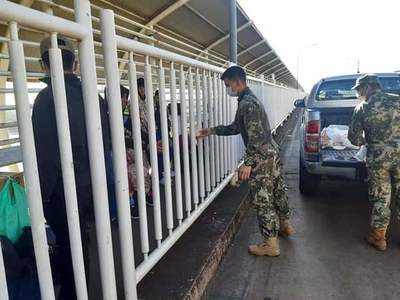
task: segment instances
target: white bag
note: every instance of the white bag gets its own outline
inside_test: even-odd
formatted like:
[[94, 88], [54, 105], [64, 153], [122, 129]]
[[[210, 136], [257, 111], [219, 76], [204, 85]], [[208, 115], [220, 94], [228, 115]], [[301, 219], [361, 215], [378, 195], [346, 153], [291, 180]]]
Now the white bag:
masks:
[[361, 162], [365, 162], [366, 161], [367, 151], [367, 147], [364, 145], [363, 144], [360, 148], [360, 149], [354, 157], [357, 160]]
[[321, 133], [321, 144], [322, 148], [332, 148], [336, 150], [353, 149], [359, 149], [359, 147], [352, 145], [348, 138], [348, 133], [349, 127], [345, 125], [330, 125], [323, 129]]

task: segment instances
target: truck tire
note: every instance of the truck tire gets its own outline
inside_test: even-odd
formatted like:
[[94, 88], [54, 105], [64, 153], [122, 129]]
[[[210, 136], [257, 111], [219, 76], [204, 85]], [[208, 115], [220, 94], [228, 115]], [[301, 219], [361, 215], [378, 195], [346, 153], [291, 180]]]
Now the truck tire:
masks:
[[299, 189], [301, 194], [306, 195], [311, 195], [313, 194], [317, 191], [320, 180], [320, 176], [314, 175], [308, 172], [301, 160], [300, 158], [299, 165]]

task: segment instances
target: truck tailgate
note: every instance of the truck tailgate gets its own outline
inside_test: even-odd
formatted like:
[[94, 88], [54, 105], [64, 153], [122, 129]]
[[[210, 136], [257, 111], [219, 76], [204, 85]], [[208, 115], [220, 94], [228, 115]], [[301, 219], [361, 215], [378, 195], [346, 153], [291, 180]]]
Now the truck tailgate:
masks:
[[357, 150], [340, 150], [326, 149], [322, 149], [321, 152], [322, 166], [339, 167], [343, 167], [347, 168], [351, 167], [353, 168], [357, 168], [365, 166], [365, 163], [359, 161], [354, 158], [354, 155], [359, 151]]

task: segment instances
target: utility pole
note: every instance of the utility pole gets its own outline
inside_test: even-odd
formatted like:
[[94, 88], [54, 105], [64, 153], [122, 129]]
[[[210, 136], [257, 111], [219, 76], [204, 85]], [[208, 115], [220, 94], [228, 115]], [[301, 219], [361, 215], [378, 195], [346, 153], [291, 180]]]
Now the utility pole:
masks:
[[237, 15], [236, 4], [236, 0], [229, 0], [229, 15], [230, 35], [230, 43], [229, 54], [230, 63], [237, 64]]

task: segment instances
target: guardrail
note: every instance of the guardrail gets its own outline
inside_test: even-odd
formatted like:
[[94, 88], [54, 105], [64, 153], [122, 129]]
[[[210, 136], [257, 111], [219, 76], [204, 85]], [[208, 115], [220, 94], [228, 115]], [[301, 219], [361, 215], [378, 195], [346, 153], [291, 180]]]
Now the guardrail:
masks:
[[[102, 10], [100, 18], [105, 77], [108, 94], [116, 192], [124, 292], [126, 299], [137, 299], [136, 285], [163, 256], [195, 221], [232, 179], [244, 153], [244, 147], [239, 137], [210, 137], [197, 142], [195, 136], [198, 129], [232, 122], [237, 104], [226, 92], [220, 77], [225, 69], [116, 35], [114, 16], [112, 10]], [[57, 34], [62, 34], [78, 40], [80, 63], [91, 171], [100, 267], [101, 285], [104, 299], [117, 299], [116, 282], [107, 195], [107, 187], [99, 110], [98, 106], [96, 65], [90, 13], [90, 3], [86, 0], [75, 0], [75, 22], [50, 15], [6, 1], [0, 0], [0, 20], [8, 22], [11, 32], [9, 44], [9, 57], [11, 64], [11, 73], [16, 104], [19, 134], [37, 266], [42, 299], [55, 299], [52, 277], [48, 253], [41, 196], [32, 128], [23, 42], [18, 37], [18, 26], [22, 25], [49, 33], [52, 39], [52, 47], [49, 52], [61, 160], [76, 290], [78, 299], [89, 299], [82, 250], [73, 164], [61, 53], [57, 45]], [[143, 169], [137, 168], [140, 238], [133, 238], [129, 202], [127, 171], [123, 124], [119, 85], [122, 81], [128, 84], [131, 91], [131, 112], [136, 165], [143, 165], [137, 81], [138, 73], [137, 66], [143, 68], [146, 90], [146, 98], [149, 123], [150, 155], [152, 174], [154, 237], [150, 233], [146, 206]], [[249, 77], [249, 85], [263, 102], [269, 116], [272, 128], [276, 129], [292, 111], [293, 101], [300, 92], [272, 84], [257, 78]], [[155, 86], [159, 91], [164, 173], [164, 192], [161, 193], [159, 179], [153, 92]], [[127, 52], [128, 56], [128, 80], [120, 80], [117, 51]], [[0, 255], [0, 299], [8, 299], [3, 262]], [[172, 144], [169, 137], [167, 101], [172, 104]], [[134, 248], [142, 252], [142, 259], [135, 268]], [[175, 178], [171, 173], [170, 148], [173, 156]], [[150, 247], [150, 239], [157, 241], [155, 248]], [[181, 117], [178, 116], [178, 102], [181, 107]], [[134, 60], [139, 56], [144, 58], [144, 62]]]

